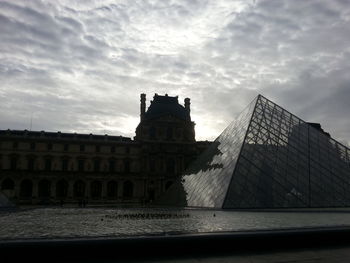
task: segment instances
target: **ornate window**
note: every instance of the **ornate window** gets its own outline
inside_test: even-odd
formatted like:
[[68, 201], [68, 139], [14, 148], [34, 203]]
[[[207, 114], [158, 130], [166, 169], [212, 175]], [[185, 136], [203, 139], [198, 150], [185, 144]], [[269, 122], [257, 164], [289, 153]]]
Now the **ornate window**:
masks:
[[94, 159], [94, 172], [99, 172], [100, 171], [101, 161], [100, 159]]
[[172, 174], [175, 173], [175, 162], [174, 158], [168, 158], [167, 161], [167, 172]]
[[52, 167], [52, 161], [51, 157], [47, 157], [46, 159], [45, 157], [45, 171], [51, 171]]
[[20, 197], [24, 199], [30, 199], [32, 197], [32, 193], [33, 185], [32, 181], [28, 179], [26, 179], [22, 181], [20, 185]]
[[125, 181], [123, 185], [123, 197], [126, 198], [132, 198], [133, 196], [134, 185], [133, 184], [131, 181]]
[[128, 159], [124, 159], [124, 171], [125, 173], [129, 173], [130, 171], [130, 160]]
[[150, 139], [155, 139], [156, 137], [156, 128], [153, 126], [151, 126], [149, 130]]
[[151, 157], [150, 160], [149, 164], [150, 170], [150, 172], [155, 172], [156, 170], [156, 163], [155, 158]]
[[63, 160], [62, 158], [62, 171], [68, 171], [68, 158], [64, 158]]
[[13, 170], [17, 170], [18, 168], [18, 159], [19, 159], [17, 155], [13, 155], [11, 156], [10, 157], [10, 169]]
[[59, 198], [63, 198], [67, 197], [68, 189], [68, 182], [66, 180], [62, 179], [63, 180], [59, 180], [56, 184], [56, 197]]
[[38, 187], [38, 196], [42, 198], [46, 198], [50, 197], [50, 189], [51, 185], [50, 181], [49, 181], [45, 179], [44, 179], [40, 181], [39, 180]]
[[85, 161], [84, 159], [78, 159], [78, 170], [79, 172], [83, 172], [84, 171]]
[[116, 149], [116, 147], [115, 146], [111, 146], [110, 151], [111, 153], [115, 153]]
[[13, 149], [17, 149], [18, 147], [18, 143], [19, 142], [15, 141], [11, 144], [13, 145]]
[[107, 198], [110, 199], [117, 199], [118, 195], [118, 183], [115, 181], [109, 181], [107, 185]]
[[31, 142], [30, 145], [30, 150], [35, 150], [36, 146], [35, 142]]
[[85, 183], [81, 180], [79, 180], [74, 183], [74, 197], [78, 197], [78, 198], [86, 196], [85, 195]]
[[85, 145], [80, 145], [80, 152], [84, 152], [85, 150]]
[[15, 185], [13, 180], [12, 180], [8, 178], [7, 178], [2, 182], [1, 186], [1, 190], [13, 190]]
[[53, 148], [53, 144], [52, 143], [48, 143], [47, 146], [47, 150], [51, 151]]
[[102, 183], [99, 181], [93, 181], [90, 186], [91, 193], [91, 197], [94, 199], [99, 199], [101, 198], [102, 188]]
[[35, 165], [35, 158], [36, 160], [35, 156], [29, 156], [27, 159], [27, 169], [30, 171], [34, 171]]
[[173, 138], [173, 128], [172, 127], [168, 127], [167, 130], [167, 138], [168, 140], [172, 140]]
[[113, 172], [111, 173], [115, 172], [115, 169], [116, 163], [115, 159], [110, 159], [109, 162], [109, 172]]

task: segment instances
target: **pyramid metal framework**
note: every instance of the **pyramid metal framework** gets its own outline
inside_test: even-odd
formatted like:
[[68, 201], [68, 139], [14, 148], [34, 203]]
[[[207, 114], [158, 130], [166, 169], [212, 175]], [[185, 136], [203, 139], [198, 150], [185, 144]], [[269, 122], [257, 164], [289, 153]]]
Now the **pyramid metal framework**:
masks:
[[[350, 150], [324, 132], [307, 123], [259, 94], [248, 106], [223, 132], [201, 156], [189, 168], [182, 177], [180, 185], [183, 193], [186, 206], [193, 207], [236, 208], [253, 208], [338, 207], [350, 206]], [[176, 183], [173, 187], [180, 187]]]

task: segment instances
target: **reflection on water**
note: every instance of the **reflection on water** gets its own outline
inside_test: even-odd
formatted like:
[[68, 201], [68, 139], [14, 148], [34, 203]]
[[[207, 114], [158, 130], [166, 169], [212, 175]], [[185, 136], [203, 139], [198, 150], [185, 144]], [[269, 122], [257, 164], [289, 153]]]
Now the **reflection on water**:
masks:
[[13, 239], [42, 238], [92, 237], [107, 236], [152, 235], [163, 234], [209, 232], [228, 231], [257, 230], [287, 228], [338, 226], [350, 226], [350, 213], [346, 212], [257, 212], [235, 211], [195, 210], [136, 209], [104, 208], [39, 208], [12, 212], [0, 212], [0, 240]]

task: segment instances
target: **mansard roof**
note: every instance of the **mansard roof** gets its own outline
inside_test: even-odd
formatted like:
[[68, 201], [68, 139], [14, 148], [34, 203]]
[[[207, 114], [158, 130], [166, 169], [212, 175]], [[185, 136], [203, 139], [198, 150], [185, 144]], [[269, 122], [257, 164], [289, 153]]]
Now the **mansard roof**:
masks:
[[178, 101], [178, 97], [173, 97], [169, 96], [166, 94], [165, 96], [161, 96], [157, 94], [153, 97], [153, 101], [151, 101], [151, 104], [145, 114], [145, 120], [149, 120], [153, 119], [158, 118], [165, 115], [171, 115], [178, 118], [182, 120], [189, 121], [191, 120], [189, 112], [186, 111], [185, 107], [179, 104]]

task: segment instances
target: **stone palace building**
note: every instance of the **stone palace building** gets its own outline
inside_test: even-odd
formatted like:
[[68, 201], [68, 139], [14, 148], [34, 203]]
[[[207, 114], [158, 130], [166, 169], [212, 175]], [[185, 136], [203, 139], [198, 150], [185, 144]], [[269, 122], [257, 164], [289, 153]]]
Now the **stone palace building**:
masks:
[[190, 111], [190, 99], [186, 98], [183, 106], [179, 104], [177, 97], [155, 95], [146, 111], [146, 94], [141, 94], [141, 107], [140, 122], [136, 129], [135, 139], [119, 136], [20, 130], [0, 130], [0, 181], [1, 193], [16, 204], [55, 204], [85, 202], [96, 204], [142, 205], [150, 203], [171, 186], [174, 181], [197, 156], [209, 146], [209, 141], [195, 141], [195, 123], [191, 120]]

